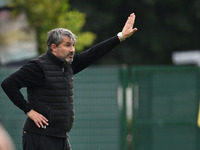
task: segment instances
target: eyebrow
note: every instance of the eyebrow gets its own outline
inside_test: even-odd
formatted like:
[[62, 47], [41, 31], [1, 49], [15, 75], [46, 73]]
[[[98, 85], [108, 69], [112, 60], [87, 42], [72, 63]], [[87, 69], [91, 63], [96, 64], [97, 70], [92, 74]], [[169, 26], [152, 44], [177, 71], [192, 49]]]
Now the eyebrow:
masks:
[[65, 42], [65, 44], [72, 44], [72, 42]]
[[65, 42], [68, 43], [76, 43], [76, 41], [67, 41], [69, 42]]
[[75, 42], [67, 42], [64, 44], [69, 44], [73, 45], [77, 43]]

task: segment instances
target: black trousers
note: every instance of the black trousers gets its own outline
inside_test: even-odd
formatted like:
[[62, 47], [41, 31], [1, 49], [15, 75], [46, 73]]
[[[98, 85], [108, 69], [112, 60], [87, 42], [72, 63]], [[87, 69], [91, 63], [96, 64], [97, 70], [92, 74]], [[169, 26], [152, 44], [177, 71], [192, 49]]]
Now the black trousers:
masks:
[[61, 138], [49, 136], [37, 134], [29, 132], [24, 131], [23, 133], [22, 140], [23, 146], [23, 150], [71, 150], [71, 147], [69, 143], [68, 138]]

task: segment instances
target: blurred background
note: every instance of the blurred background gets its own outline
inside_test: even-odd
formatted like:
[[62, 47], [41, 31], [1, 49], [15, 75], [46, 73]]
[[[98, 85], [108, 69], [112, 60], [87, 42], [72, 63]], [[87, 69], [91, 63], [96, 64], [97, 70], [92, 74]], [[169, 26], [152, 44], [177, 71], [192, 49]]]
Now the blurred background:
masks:
[[[200, 1], [196, 0], [187, 1], [185, 0], [115, 0], [111, 1], [75, 0], [0, 0], [0, 82], [16, 70], [27, 61], [38, 56], [46, 51], [46, 38], [47, 32], [53, 28], [61, 27], [68, 28], [78, 36], [78, 42], [76, 46], [77, 53], [82, 51], [110, 37], [114, 36], [121, 31], [129, 15], [133, 12], [136, 14], [135, 26], [139, 29], [133, 36], [117, 46], [114, 50], [87, 69], [75, 76], [75, 99], [76, 119], [74, 127], [70, 134], [70, 140], [73, 149], [90, 150], [114, 149], [119, 150], [196, 150], [200, 150], [200, 131], [198, 125], [200, 72], [199, 68], [200, 62], [199, 40], [200, 32], [199, 28], [200, 22]], [[23, 122], [26, 116], [23, 112], [14, 106], [0, 88], [0, 122], [10, 136], [17, 150], [22, 149], [21, 139]], [[26, 99], [26, 89], [21, 90]]]

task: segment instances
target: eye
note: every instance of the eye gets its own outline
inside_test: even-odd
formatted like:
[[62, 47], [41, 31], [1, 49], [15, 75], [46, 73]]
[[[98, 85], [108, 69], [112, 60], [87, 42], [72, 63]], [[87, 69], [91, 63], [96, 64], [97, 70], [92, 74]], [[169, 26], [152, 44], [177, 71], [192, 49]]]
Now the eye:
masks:
[[72, 45], [70, 44], [65, 44], [65, 46], [70, 47]]

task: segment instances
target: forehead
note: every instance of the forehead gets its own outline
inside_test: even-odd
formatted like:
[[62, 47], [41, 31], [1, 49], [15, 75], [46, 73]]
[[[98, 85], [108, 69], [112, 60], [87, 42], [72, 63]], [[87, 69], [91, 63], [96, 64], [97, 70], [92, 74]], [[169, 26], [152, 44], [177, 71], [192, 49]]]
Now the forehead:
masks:
[[62, 38], [62, 43], [75, 43], [75, 41], [74, 41], [68, 36], [63, 35]]

